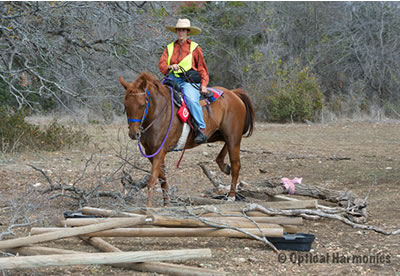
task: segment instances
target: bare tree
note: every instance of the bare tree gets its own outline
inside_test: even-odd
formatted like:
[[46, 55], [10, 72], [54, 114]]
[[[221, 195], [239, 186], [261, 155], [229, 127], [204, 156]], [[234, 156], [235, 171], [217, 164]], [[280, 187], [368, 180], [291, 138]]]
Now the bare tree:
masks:
[[13, 105], [19, 108], [26, 106], [37, 109], [52, 109], [56, 107], [69, 110], [83, 108], [104, 111], [116, 109], [122, 110], [121, 92], [117, 78], [119, 74], [131, 80], [140, 72], [149, 71], [161, 77], [157, 67], [158, 60], [167, 43], [174, 39], [174, 35], [164, 29], [165, 24], [175, 24], [177, 17], [189, 17], [194, 25], [202, 27], [202, 35], [194, 39], [202, 45], [211, 76], [211, 84], [245, 88], [256, 100], [258, 110], [262, 108], [265, 89], [282, 77], [276, 72], [284, 70], [296, 70], [307, 67], [317, 75], [327, 103], [332, 98], [358, 98], [358, 104], [376, 102], [382, 105], [398, 102], [400, 97], [398, 86], [400, 71], [398, 39], [400, 24], [398, 14], [400, 6], [394, 2], [207, 2], [188, 7], [189, 3], [159, 2], [1, 2], [0, 45], [1, 50], [0, 71], [0, 98], [5, 105]]
[[120, 92], [117, 88], [118, 74], [136, 74], [142, 71], [156, 71], [156, 61], [161, 45], [165, 44], [166, 37], [162, 29], [164, 17], [161, 11], [165, 9], [158, 3], [110, 2], [1, 2], [0, 6], [2, 17], [0, 28], [0, 45], [1, 49], [0, 78], [1, 85], [7, 89], [5, 93], [10, 104], [15, 103], [19, 109], [26, 105], [35, 108], [45, 105], [56, 105], [70, 110], [75, 107], [90, 106], [97, 103], [98, 98], [114, 96], [116, 102], [120, 102]]

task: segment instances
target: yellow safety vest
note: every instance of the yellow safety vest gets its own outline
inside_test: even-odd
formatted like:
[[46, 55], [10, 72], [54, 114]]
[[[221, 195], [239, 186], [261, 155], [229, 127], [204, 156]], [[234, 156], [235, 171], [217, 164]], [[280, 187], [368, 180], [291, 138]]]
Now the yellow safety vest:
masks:
[[[192, 55], [193, 51], [197, 48], [198, 44], [192, 41], [191, 40], [190, 49], [190, 53], [180, 61], [178, 65], [182, 67], [185, 71], [190, 71], [188, 70], [192, 69]], [[168, 58], [167, 64], [170, 65], [170, 61], [173, 53], [174, 47], [175, 42], [171, 42], [173, 43], [168, 44], [167, 48]], [[180, 68], [178, 71], [174, 71], [174, 75], [177, 77], [179, 77], [179, 73], [182, 73], [182, 71]]]

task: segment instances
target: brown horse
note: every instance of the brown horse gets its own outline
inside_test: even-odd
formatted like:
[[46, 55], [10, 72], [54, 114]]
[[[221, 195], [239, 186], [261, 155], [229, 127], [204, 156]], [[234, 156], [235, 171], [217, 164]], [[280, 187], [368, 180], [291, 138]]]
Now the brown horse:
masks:
[[[124, 102], [128, 119], [129, 137], [135, 140], [139, 138], [152, 165], [151, 174], [147, 183], [148, 193], [147, 205], [151, 208], [154, 185], [157, 179], [160, 180], [163, 193], [164, 206], [168, 206], [168, 184], [166, 180], [164, 160], [166, 153], [173, 149], [181, 136], [183, 124], [172, 109], [170, 90], [151, 74], [146, 72], [139, 75], [137, 79], [131, 83], [126, 82], [121, 76], [120, 81], [126, 92]], [[225, 141], [224, 145], [216, 160], [221, 171], [232, 176], [231, 186], [228, 199], [234, 201], [240, 166], [240, 145], [243, 134], [249, 137], [253, 133], [255, 116], [252, 104], [246, 92], [241, 89], [229, 90], [222, 87], [214, 87], [224, 92], [223, 96], [211, 104], [203, 108], [204, 119], [206, 127], [207, 142]], [[184, 149], [189, 149], [197, 146], [194, 142], [193, 130], [189, 135]], [[225, 156], [229, 152], [230, 166], [224, 162]]]

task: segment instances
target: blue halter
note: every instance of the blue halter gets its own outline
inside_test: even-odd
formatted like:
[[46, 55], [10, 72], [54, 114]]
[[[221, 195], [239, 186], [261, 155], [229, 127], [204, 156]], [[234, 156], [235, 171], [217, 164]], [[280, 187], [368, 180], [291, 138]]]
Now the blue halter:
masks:
[[148, 98], [146, 98], [146, 109], [142, 118], [143, 119], [134, 119], [128, 118], [128, 122], [136, 122], [141, 123], [141, 126], [145, 120], [146, 117], [148, 112], [149, 106], [149, 102], [151, 101], [151, 97], [149, 92], [147, 88], [146, 87], [146, 92], [148, 96]]

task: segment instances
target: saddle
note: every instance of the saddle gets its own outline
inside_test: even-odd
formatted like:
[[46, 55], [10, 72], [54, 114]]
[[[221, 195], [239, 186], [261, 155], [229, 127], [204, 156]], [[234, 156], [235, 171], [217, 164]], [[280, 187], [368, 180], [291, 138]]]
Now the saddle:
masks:
[[[174, 101], [175, 105], [179, 108], [182, 106], [182, 102], [184, 102], [183, 97], [184, 99], [181, 87], [178, 82], [168, 78], [163, 79], [163, 84], [168, 86], [172, 88], [173, 90]], [[203, 106], [211, 104], [213, 102], [221, 96], [223, 95], [223, 91], [213, 88], [209, 87], [206, 89], [210, 92], [207, 94], [201, 94], [200, 99], [200, 105]]]
[[[192, 116], [190, 116], [190, 111], [186, 106], [184, 100], [184, 96], [181, 87], [176, 81], [166, 78], [161, 82], [165, 85], [169, 86], [173, 91], [173, 100], [178, 109], [177, 114], [180, 120], [184, 123], [182, 133], [176, 146], [171, 150], [175, 151], [179, 151], [184, 149], [190, 130], [191, 128], [195, 132], [200, 132], [199, 128]], [[223, 95], [223, 91], [213, 88], [207, 88], [209, 92], [207, 95], [201, 94], [200, 99], [200, 104], [202, 107], [211, 104]]]

